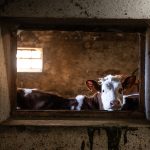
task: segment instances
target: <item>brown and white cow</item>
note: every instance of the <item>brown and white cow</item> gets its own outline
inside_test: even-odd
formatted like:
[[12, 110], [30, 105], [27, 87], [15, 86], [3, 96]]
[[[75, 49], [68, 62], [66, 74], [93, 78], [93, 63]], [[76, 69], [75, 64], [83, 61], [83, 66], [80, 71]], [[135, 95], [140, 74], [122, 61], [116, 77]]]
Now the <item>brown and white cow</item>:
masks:
[[79, 101], [81, 105], [83, 100], [84, 104], [86, 103], [86, 108], [93, 110], [97, 110], [95, 109], [102, 110], [109, 110], [107, 111], [114, 110], [134, 110], [138, 108], [139, 98], [138, 88], [139, 83], [136, 82], [136, 77], [133, 75], [129, 76], [117, 75], [108, 75], [103, 78], [100, 78], [98, 82], [97, 82], [93, 80], [88, 80], [86, 83], [89, 90], [94, 93], [94, 95], [90, 97], [85, 96], [83, 95], [79, 95], [78, 97], [78, 101]]
[[[18, 89], [17, 92], [17, 108], [19, 109], [40, 110], [79, 110], [77, 111], [84, 110], [109, 110], [107, 111], [114, 110], [134, 110], [138, 107], [139, 99], [138, 88], [138, 84], [135, 84], [135, 77], [131, 76], [127, 77], [123, 80], [121, 75], [114, 75], [116, 76], [109, 75], [105, 76], [107, 77], [102, 78], [97, 82], [93, 80], [87, 80], [86, 84], [88, 88], [94, 95], [89, 97], [84, 95], [79, 95], [74, 98], [65, 98], [56, 94], [54, 94], [34, 89]], [[137, 93], [134, 92], [137, 91]]]
[[[120, 92], [122, 88], [121, 83], [117, 76], [108, 75], [105, 77], [100, 79], [99, 82], [99, 83], [93, 80], [88, 80], [88, 82], [86, 82], [87, 86], [90, 90], [90, 91], [94, 92], [94, 95], [90, 97], [84, 96], [85, 95], [80, 95], [77, 97], [80, 102], [81, 103], [86, 101], [87, 107], [94, 110], [98, 109], [99, 110], [117, 110], [121, 108], [121, 102], [123, 99], [123, 94], [121, 93]], [[81, 108], [82, 110], [82, 107]]]
[[65, 98], [60, 96], [56, 94], [53, 94], [48, 92], [42, 91], [35, 89], [17, 89], [17, 109], [40, 110], [75, 110], [75, 109], [78, 105], [78, 103], [76, 99], [74, 98]]
[[92, 96], [78, 95], [76, 98], [78, 102], [81, 105], [78, 105], [78, 109], [83, 110], [103, 110], [103, 105], [101, 100], [101, 96], [100, 89], [101, 87], [96, 81], [92, 80], [88, 80], [86, 81], [86, 85], [88, 89], [88, 91], [89, 89], [92, 94], [93, 92], [93, 95]]
[[[20, 109], [23, 110], [78, 110], [76, 111], [85, 110], [94, 110], [99, 109], [97, 102], [96, 103], [97, 97], [96, 99], [93, 97], [95, 99], [95, 103], [93, 100], [90, 101], [84, 100], [81, 101], [82, 96], [78, 96], [75, 98], [65, 98], [56, 94], [35, 89], [18, 88], [17, 91], [17, 109], [20, 110]], [[90, 98], [92, 99], [92, 97]]]
[[76, 110], [104, 110], [103, 105], [101, 100], [101, 96], [100, 92], [95, 93], [92, 97], [91, 95], [90, 97], [84, 95], [80, 95], [76, 96], [76, 100], [77, 100], [79, 105], [76, 107]]

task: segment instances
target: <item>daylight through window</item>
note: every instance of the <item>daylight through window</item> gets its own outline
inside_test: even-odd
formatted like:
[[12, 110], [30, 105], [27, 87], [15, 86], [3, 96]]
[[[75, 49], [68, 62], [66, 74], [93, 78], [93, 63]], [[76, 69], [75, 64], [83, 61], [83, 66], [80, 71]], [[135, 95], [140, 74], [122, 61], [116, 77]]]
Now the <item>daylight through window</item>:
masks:
[[42, 66], [43, 61], [42, 58], [43, 60], [42, 54], [43, 54], [42, 52], [42, 48], [17, 48], [17, 72], [42, 72], [42, 68], [43, 64]]

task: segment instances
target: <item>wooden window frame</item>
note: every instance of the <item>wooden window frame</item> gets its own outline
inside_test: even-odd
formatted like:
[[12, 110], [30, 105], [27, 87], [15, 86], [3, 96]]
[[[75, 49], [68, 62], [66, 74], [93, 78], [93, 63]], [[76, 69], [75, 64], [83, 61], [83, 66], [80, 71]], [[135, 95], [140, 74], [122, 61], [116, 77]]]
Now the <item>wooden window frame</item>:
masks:
[[[97, 119], [95, 120], [104, 119], [118, 119], [145, 118], [145, 114], [144, 110], [145, 104], [145, 78], [144, 80], [145, 74], [145, 41], [146, 41], [145, 37], [147, 28], [147, 24], [143, 21], [135, 20], [134, 21], [130, 20], [114, 20], [110, 19], [104, 20], [95, 20], [95, 22], [91, 19], [66, 19], [68, 20], [62, 19], [47, 19], [41, 18], [37, 19], [33, 18], [12, 18], [14, 19], [6, 18], [2, 18], [2, 27], [5, 32], [9, 32], [10, 36], [3, 40], [6, 45], [8, 39], [10, 45], [7, 51], [11, 51], [11, 56], [7, 56], [8, 63], [7, 68], [9, 87], [11, 106], [11, 118], [25, 118], [29, 119], [35, 118], [40, 119], [38, 118], [51, 119], [87, 119], [87, 120], [92, 119]], [[140, 60], [139, 59], [140, 65], [140, 78], [141, 82], [140, 87], [140, 111], [136, 112], [118, 111], [109, 112], [107, 111], [64, 111], [42, 111], [20, 110], [16, 110], [16, 74], [17, 74], [16, 67], [15, 56], [16, 58], [17, 40], [16, 35], [18, 29], [26, 29], [30, 30], [35, 29], [39, 30], [56, 29], [63, 30], [61, 29], [68, 30], [74, 30], [76, 29], [81, 30], [85, 30], [85, 26], [87, 31], [97, 31], [110, 32], [114, 30], [120, 30], [124, 32], [137, 32], [141, 34], [140, 39], [140, 48], [139, 52]], [[8, 24], [9, 21], [9, 26]]]

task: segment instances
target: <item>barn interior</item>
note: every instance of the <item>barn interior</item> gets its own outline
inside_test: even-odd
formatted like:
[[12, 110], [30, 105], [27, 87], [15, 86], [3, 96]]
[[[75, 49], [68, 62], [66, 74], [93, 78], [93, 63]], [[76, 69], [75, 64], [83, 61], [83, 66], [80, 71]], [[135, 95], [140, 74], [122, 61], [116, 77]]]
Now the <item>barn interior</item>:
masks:
[[[86, 80], [92, 79], [98, 81], [98, 79], [105, 76], [110, 74], [115, 75], [122, 74], [127, 75], [131, 75], [139, 66], [140, 33], [117, 32], [119, 31], [112, 32], [80, 31], [82, 30], [74, 31], [52, 30], [42, 30], [44, 31], [36, 30], [18, 30], [17, 43], [17, 48], [42, 48], [42, 61], [43, 65], [39, 64], [43, 69], [39, 72], [34, 72], [26, 71], [28, 72], [18, 71], [17, 74], [17, 88], [35, 88], [46, 91], [50, 91], [66, 97], [74, 97], [79, 94], [88, 95], [93, 95], [87, 88], [85, 84]], [[21, 67], [25, 67], [28, 63], [23, 63]], [[138, 70], [136, 73], [138, 79]], [[35, 67], [38, 67], [37, 63]]]
[[[95, 0], [67, 0], [61, 1], [43, 0], [30, 0], [26, 1], [20, 0], [1, 0], [0, 3], [0, 95], [0, 147], [1, 150], [59, 150], [117, 150], [134, 150], [132, 149], [146, 150], [150, 150], [150, 68], [150, 13], [149, 9], [150, 5], [149, 0], [141, 1], [143, 0], [130, 1], [114, 0], [110, 1], [102, 0], [101, 1]], [[131, 112], [129, 111], [98, 112], [94, 111], [85, 112], [81, 111], [77, 112], [71, 111], [48, 111], [16, 110], [15, 103], [16, 88], [37, 88], [46, 91], [51, 91], [67, 97], [73, 97], [77, 94], [81, 94], [92, 95], [85, 85], [85, 81], [88, 79], [98, 80], [98, 78], [107, 74], [125, 74], [130, 75], [138, 66], [141, 70], [135, 73], [140, 81], [140, 110]], [[40, 48], [43, 60], [43, 65], [39, 64], [43, 69], [38, 72], [25, 72], [16, 70], [16, 49], [21, 50], [25, 48], [31, 49]], [[80, 28], [67, 28], [71, 24], [75, 25], [80, 24]], [[96, 24], [97, 28], [91, 30], [91, 26]], [[22, 63], [17, 66], [24, 66]]]

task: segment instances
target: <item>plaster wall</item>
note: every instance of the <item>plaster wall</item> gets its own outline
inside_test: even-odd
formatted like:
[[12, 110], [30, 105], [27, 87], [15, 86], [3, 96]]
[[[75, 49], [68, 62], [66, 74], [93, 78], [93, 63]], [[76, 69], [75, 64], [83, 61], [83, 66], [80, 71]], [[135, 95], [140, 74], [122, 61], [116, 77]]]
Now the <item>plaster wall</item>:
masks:
[[149, 150], [150, 148], [150, 130], [149, 128], [141, 127], [140, 128], [134, 127], [106, 127], [108, 126], [102, 127], [95, 127], [97, 128], [91, 127], [34, 127], [30, 126], [26, 127], [24, 126], [21, 126], [17, 127], [1, 127], [0, 130], [0, 149], [3, 150], [9, 150], [7, 149], [16, 150], [71, 150], [100, 150], [98, 149], [105, 150], [134, 150], [132, 149], [139, 150]]
[[125, 0], [127, 1], [121, 0], [100, 0], [102, 1], [94, 0], [59, 0], [55, 1], [51, 0], [43, 0], [45, 1], [37, 0], [16, 0], [10, 1], [12, 0], [7, 0], [7, 1], [3, 3], [1, 1], [1, 5], [0, 16], [4, 16], [23, 17], [42, 17], [47, 18], [45, 17], [52, 18], [98, 18], [98, 19], [102, 18], [115, 19], [113, 18], [124, 19], [149, 19], [150, 17], [149, 4], [150, 6], [150, 0]]
[[[108, 33], [100, 32], [94, 32], [72, 31], [52, 31], [24, 31], [19, 35], [17, 43], [18, 47], [36, 47], [43, 48], [43, 71], [40, 73], [17, 73], [17, 86], [23, 88], [37, 88], [41, 90], [54, 92], [66, 97], [74, 97], [79, 94], [91, 95], [94, 94], [89, 92], [85, 84], [86, 80], [90, 79], [98, 81], [98, 79], [106, 75], [111, 74], [119, 74], [130, 75], [138, 68], [139, 64], [139, 33], [118, 33], [112, 32]], [[138, 78], [138, 72], [137, 75]]]

